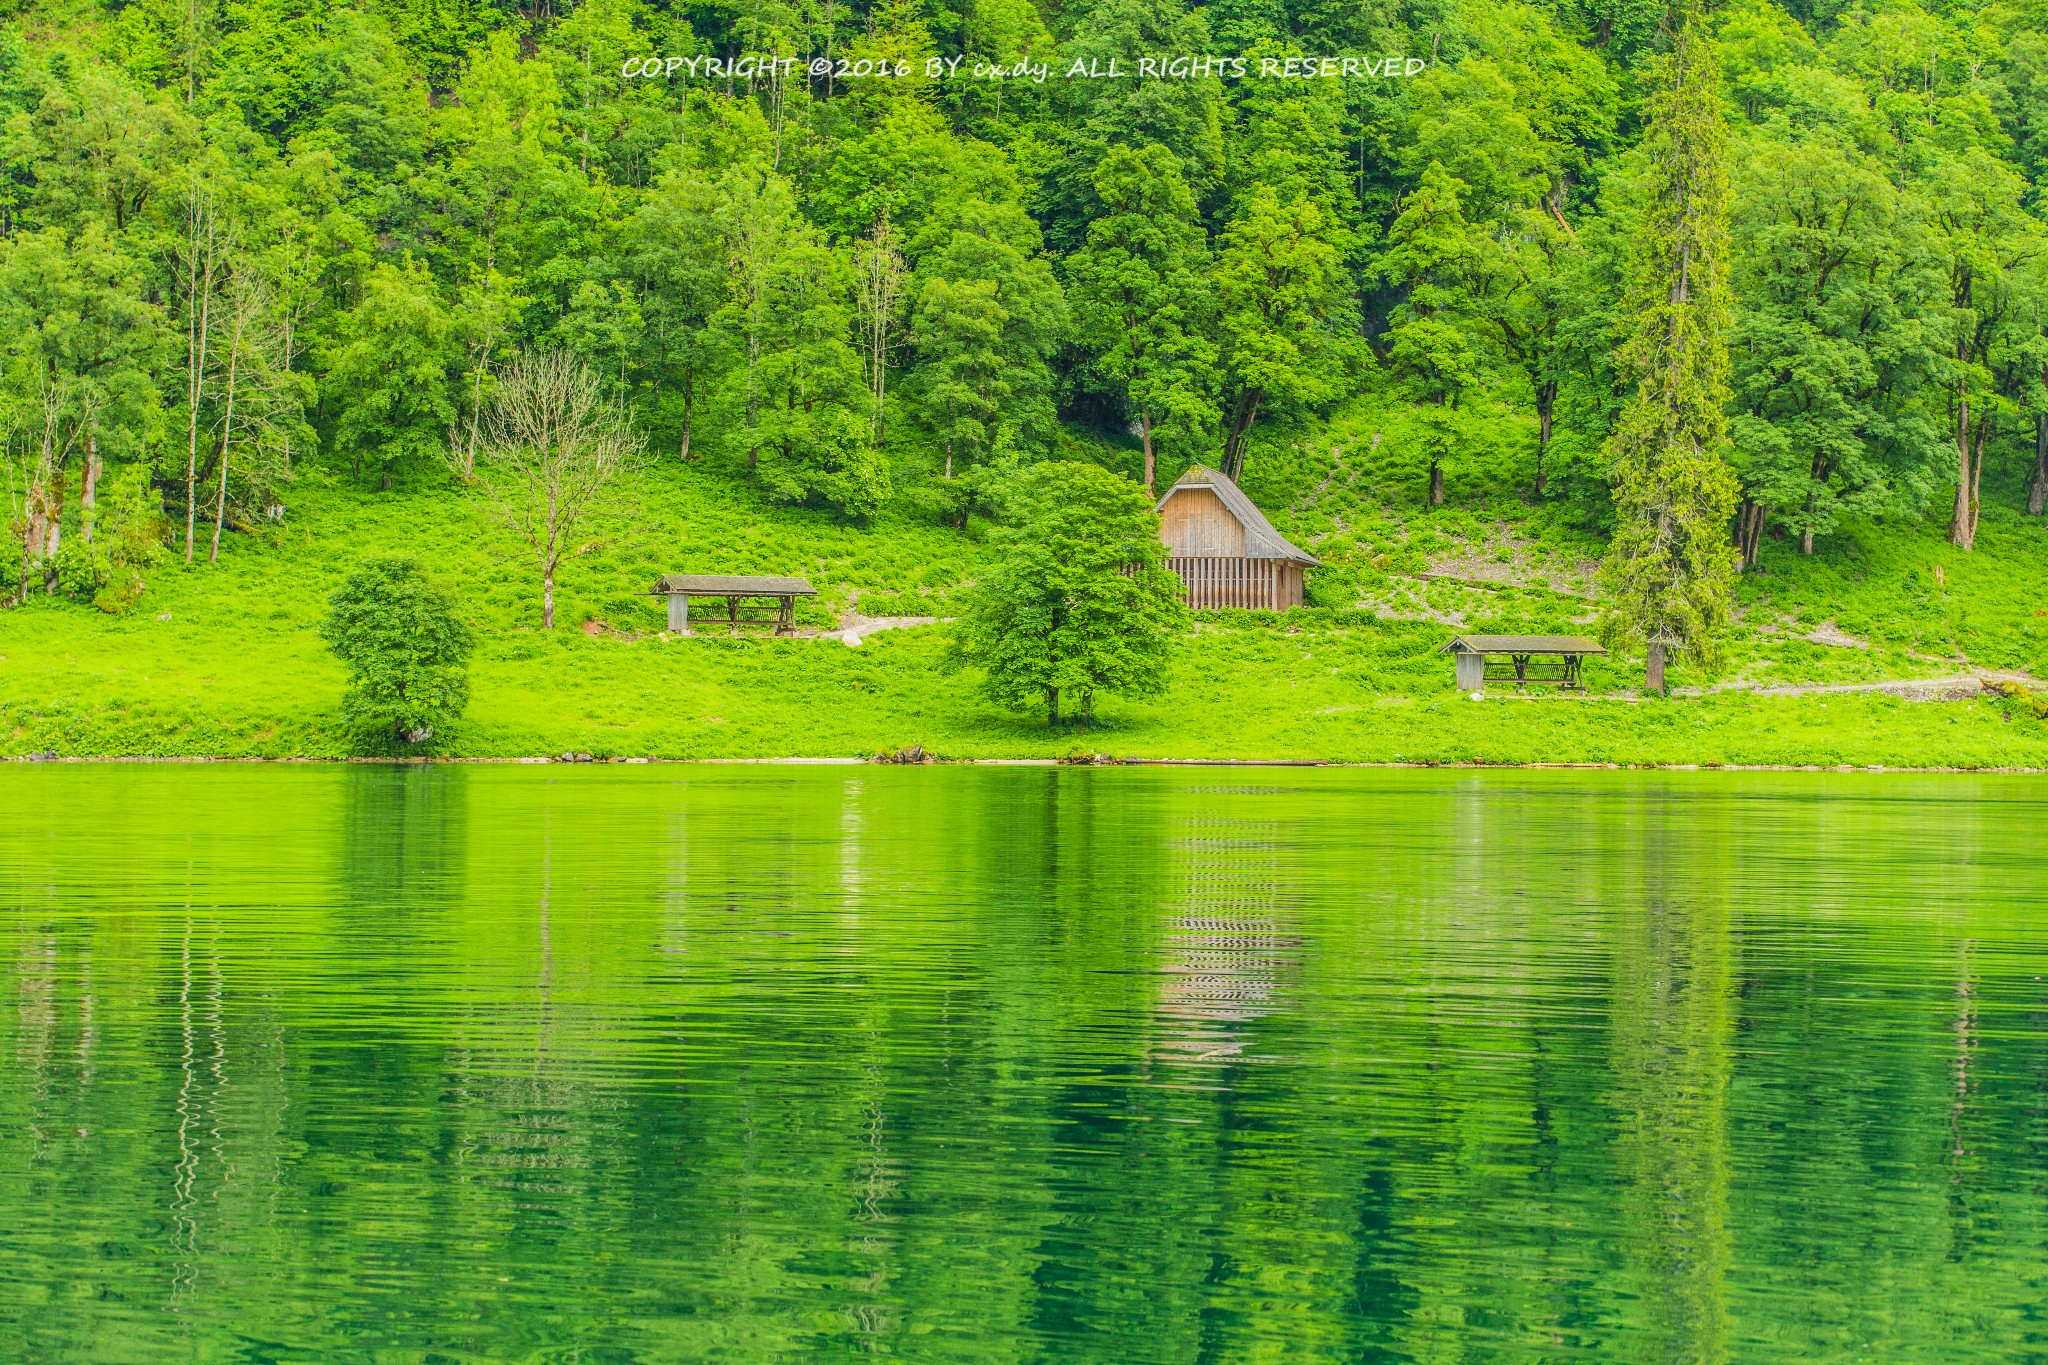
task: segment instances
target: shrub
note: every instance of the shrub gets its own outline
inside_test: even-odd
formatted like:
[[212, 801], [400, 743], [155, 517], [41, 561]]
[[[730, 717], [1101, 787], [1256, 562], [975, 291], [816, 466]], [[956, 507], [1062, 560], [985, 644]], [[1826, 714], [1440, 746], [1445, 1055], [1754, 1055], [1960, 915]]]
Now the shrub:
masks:
[[468, 700], [467, 662], [474, 643], [470, 630], [455, 614], [451, 598], [428, 578], [416, 560], [384, 556], [364, 561], [330, 599], [330, 614], [321, 631], [324, 639], [349, 670], [349, 687], [344, 699], [344, 718], [353, 728], [384, 733], [400, 745], [431, 742], [437, 728], [459, 718]]
[[147, 468], [136, 464], [113, 472], [100, 486], [93, 538], [88, 541], [82, 532], [66, 542], [59, 563], [60, 582], [67, 592], [90, 600], [95, 607], [110, 614], [121, 614], [140, 599], [147, 587], [142, 571], [160, 562], [172, 530], [151, 485]]

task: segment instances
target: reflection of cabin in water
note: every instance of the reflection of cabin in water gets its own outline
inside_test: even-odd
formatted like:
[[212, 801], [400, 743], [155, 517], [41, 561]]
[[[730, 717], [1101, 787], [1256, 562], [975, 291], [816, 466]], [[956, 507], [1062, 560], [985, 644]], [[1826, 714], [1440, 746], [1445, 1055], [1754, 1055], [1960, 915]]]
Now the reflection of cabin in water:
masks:
[[1158, 500], [1162, 537], [1170, 552], [1170, 565], [1186, 583], [1188, 604], [1195, 608], [1247, 608], [1283, 610], [1303, 604], [1304, 571], [1320, 562], [1287, 541], [1231, 479], [1216, 471], [1198, 465], [1191, 468]]
[[1253, 1040], [1254, 1024], [1284, 1006], [1300, 967], [1302, 939], [1282, 913], [1276, 831], [1268, 822], [1197, 817], [1189, 838], [1176, 844], [1185, 859], [1186, 885], [1162, 945], [1158, 1010], [1162, 1025], [1153, 1054], [1163, 1061], [1210, 1062], [1242, 1056]]

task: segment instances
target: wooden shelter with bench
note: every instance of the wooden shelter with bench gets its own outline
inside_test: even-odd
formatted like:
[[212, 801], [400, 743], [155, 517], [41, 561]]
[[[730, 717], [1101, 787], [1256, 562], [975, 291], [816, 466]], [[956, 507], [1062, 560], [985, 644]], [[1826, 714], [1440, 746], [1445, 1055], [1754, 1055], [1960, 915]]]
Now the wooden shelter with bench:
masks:
[[[690, 602], [692, 598], [724, 599], [727, 608], [722, 622], [735, 634], [742, 624], [772, 624], [776, 635], [794, 634], [794, 600], [800, 596], [816, 596], [816, 590], [803, 579], [786, 577], [671, 574], [660, 577], [652, 595], [667, 598], [668, 630], [684, 635], [690, 632]], [[749, 600], [773, 600], [776, 604], [774, 616], [742, 616], [740, 603]], [[716, 623], [720, 618], [714, 614], [710, 619]]]
[[1463, 692], [1482, 692], [1488, 681], [1523, 685], [1551, 685], [1567, 691], [1581, 688], [1580, 667], [1585, 656], [1604, 656], [1606, 651], [1598, 642], [1584, 637], [1550, 636], [1464, 635], [1453, 638], [1437, 652], [1454, 656], [1458, 689]]
[[1305, 571], [1320, 562], [1285, 539], [1234, 482], [1219, 472], [1196, 464], [1158, 499], [1162, 538], [1170, 553], [1169, 565], [1185, 582], [1189, 607], [1286, 610], [1303, 604]]

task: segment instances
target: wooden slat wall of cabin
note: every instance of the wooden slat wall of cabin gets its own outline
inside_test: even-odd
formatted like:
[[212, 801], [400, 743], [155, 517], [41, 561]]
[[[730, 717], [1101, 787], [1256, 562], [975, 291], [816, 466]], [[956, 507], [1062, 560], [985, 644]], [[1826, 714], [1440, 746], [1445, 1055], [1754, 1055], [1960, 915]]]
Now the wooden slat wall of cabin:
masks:
[[1270, 560], [1254, 560], [1241, 557], [1181, 556], [1169, 561], [1185, 584], [1185, 600], [1193, 610], [1223, 608], [1285, 610], [1303, 604], [1303, 570], [1298, 566]]

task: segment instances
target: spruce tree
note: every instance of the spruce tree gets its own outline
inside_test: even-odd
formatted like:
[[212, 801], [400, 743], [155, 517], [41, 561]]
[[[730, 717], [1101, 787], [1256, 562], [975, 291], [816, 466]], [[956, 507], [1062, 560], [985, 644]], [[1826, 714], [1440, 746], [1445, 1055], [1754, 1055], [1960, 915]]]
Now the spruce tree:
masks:
[[1737, 562], [1728, 529], [1736, 500], [1736, 480], [1724, 456], [1729, 395], [1728, 185], [1715, 49], [1697, 0], [1677, 11], [1674, 44], [1664, 63], [1647, 140], [1650, 157], [1649, 198], [1625, 310], [1635, 329], [1617, 352], [1618, 375], [1636, 389], [1608, 441], [1607, 454], [1615, 481], [1616, 529], [1602, 572], [1606, 598], [1601, 633], [1608, 644], [1646, 644], [1649, 689], [1661, 691], [1667, 651], [1706, 666], [1715, 659], [1717, 632], [1726, 619]]

